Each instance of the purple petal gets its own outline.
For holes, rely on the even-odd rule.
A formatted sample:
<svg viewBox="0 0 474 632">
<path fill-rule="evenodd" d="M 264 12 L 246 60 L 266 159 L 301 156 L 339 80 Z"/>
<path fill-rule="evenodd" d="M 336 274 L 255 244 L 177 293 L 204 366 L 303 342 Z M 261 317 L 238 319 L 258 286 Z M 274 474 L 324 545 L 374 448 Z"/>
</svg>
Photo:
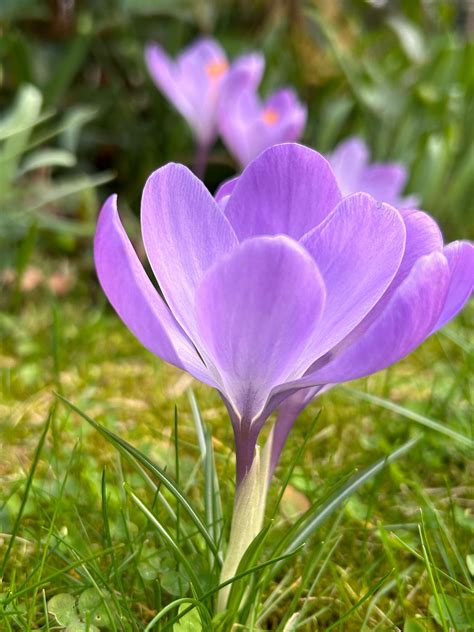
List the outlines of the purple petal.
<svg viewBox="0 0 474 632">
<path fill-rule="evenodd" d="M 190 114 L 190 108 L 179 86 L 177 71 L 174 61 L 170 59 L 163 49 L 157 43 L 150 43 L 145 50 L 145 61 L 152 79 L 156 85 L 183 116 L 188 117 Z"/>
<path fill-rule="evenodd" d="M 204 274 L 212 264 L 231 251 L 238 244 L 232 228 L 211 195 L 202 183 L 184 165 L 170 164 L 155 171 L 148 179 L 143 192 L 141 216 L 143 241 L 151 266 L 174 316 L 196 345 L 199 343 L 195 326 L 195 292 Z"/>
<path fill-rule="evenodd" d="M 145 53 L 145 59 L 150 73 L 156 85 L 174 105 L 187 121 L 198 141 L 202 145 L 207 146 L 214 141 L 217 131 L 217 108 L 222 82 L 227 73 L 228 64 L 225 53 L 215 41 L 208 39 L 201 39 L 194 43 L 183 51 L 175 61 L 171 60 L 159 45 L 153 43 L 147 47 Z"/>
<path fill-rule="evenodd" d="M 262 117 L 265 123 L 264 130 L 262 137 L 266 137 L 267 144 L 256 153 L 255 157 L 265 148 L 274 144 L 286 142 L 295 142 L 301 137 L 306 123 L 307 113 L 307 108 L 300 103 L 294 90 L 287 88 L 282 88 L 268 98 L 263 107 Z M 270 117 L 270 122 L 267 121 L 268 117 Z"/>
<path fill-rule="evenodd" d="M 400 210 L 406 229 L 406 246 L 404 256 L 394 283 L 397 285 L 407 276 L 415 263 L 420 257 L 443 249 L 443 237 L 436 221 L 423 211 L 415 210 Z"/>
<path fill-rule="evenodd" d="M 203 38 L 192 44 L 179 55 L 176 61 L 179 74 L 180 88 L 185 95 L 190 107 L 189 122 L 201 144 L 208 145 L 213 142 L 217 133 L 217 112 L 221 89 L 228 70 L 228 63 L 225 53 L 218 43 L 211 39 Z"/>
<path fill-rule="evenodd" d="M 341 142 L 328 157 L 331 166 L 343 196 L 349 195 L 364 190 L 359 188 L 359 184 L 360 178 L 369 160 L 369 152 L 367 147 L 363 140 L 356 137 L 352 137 Z"/>
<path fill-rule="evenodd" d="M 405 246 L 405 225 L 399 212 L 387 205 L 380 204 L 368 195 L 360 193 L 345 198 L 322 223 L 302 238 L 301 242 L 314 258 L 323 277 L 327 290 L 327 301 L 323 315 L 305 355 L 306 369 L 319 357 L 331 349 L 355 328 L 381 298 L 395 277 L 403 257 Z"/>
<path fill-rule="evenodd" d="M 405 186 L 407 175 L 405 167 L 399 164 L 391 163 L 382 164 L 374 163 L 366 168 L 361 175 L 359 183 L 359 190 L 370 193 L 374 198 L 398 207 L 401 197 L 401 193 Z"/>
<path fill-rule="evenodd" d="M 238 180 L 239 176 L 236 176 L 225 181 L 219 186 L 214 195 L 215 200 L 219 205 L 221 209 L 224 209 L 233 190 Z"/>
<path fill-rule="evenodd" d="M 278 408 L 278 415 L 273 430 L 271 455 L 270 470 L 270 478 L 277 464 L 281 453 L 290 432 L 297 418 L 302 411 L 321 391 L 326 390 L 326 387 L 315 386 L 299 390 L 287 398 Z"/>
<path fill-rule="evenodd" d="M 457 241 L 451 243 L 446 246 L 443 252 L 448 261 L 450 274 L 450 280 L 449 289 L 443 309 L 434 329 L 436 331 L 457 315 L 469 299 L 473 291 L 474 281 L 474 247 L 472 243 L 465 241 Z"/>
<path fill-rule="evenodd" d="M 234 81 L 238 73 L 239 78 L 239 84 L 241 87 L 246 86 L 255 89 L 257 88 L 261 81 L 265 67 L 265 59 L 263 55 L 257 52 L 253 52 L 239 57 L 234 61 L 226 78 L 226 82 L 229 80 Z"/>
<path fill-rule="evenodd" d="M 369 164 L 369 151 L 364 141 L 356 136 L 340 143 L 328 158 L 335 174 L 339 186 L 344 196 L 359 192 L 364 192 L 369 194 L 377 200 L 390 204 L 398 208 L 415 208 L 417 204 L 417 196 L 402 197 L 401 193 L 405 186 L 407 178 L 406 168 L 402 164 L 396 163 L 377 163 Z"/>
<path fill-rule="evenodd" d="M 383 311 L 373 323 L 346 349 L 339 352 L 335 351 L 333 360 L 329 361 L 326 365 L 300 380 L 300 386 L 343 382 L 365 376 L 385 368 L 401 359 L 417 347 L 431 332 L 439 318 L 449 287 L 450 273 L 448 263 L 445 256 L 438 252 L 419 258 L 410 273 L 398 287 Z"/>
<path fill-rule="evenodd" d="M 247 167 L 238 180 L 225 209 L 225 213 L 240 240 L 258 235 L 286 234 L 297 239 L 321 222 L 333 209 L 342 198 L 328 162 L 317 152 L 297 144 L 284 144 L 269 148 Z"/>
<path fill-rule="evenodd" d="M 200 334 L 207 351 L 222 378 L 224 394 L 240 418 L 248 423 L 254 419 L 262 409 L 273 386 L 292 377 L 294 369 L 321 314 L 325 299 L 324 284 L 314 261 L 299 244 L 285 236 L 255 238 L 245 241 L 228 257 L 214 266 L 203 279 L 197 294 L 197 316 Z"/>
<path fill-rule="evenodd" d="M 255 87 L 251 86 L 243 73 L 231 72 L 227 79 L 222 93 L 219 111 L 219 130 L 224 141 L 229 150 L 238 160 L 242 166 L 246 165 L 268 147 L 285 142 L 293 142 L 299 139 L 303 131 L 306 120 L 306 109 L 298 100 L 294 91 L 287 88 L 280 89 L 271 96 L 265 103 L 261 102 L 256 92 Z"/>
<path fill-rule="evenodd" d="M 215 385 L 191 342 L 176 321 L 147 276 L 121 224 L 116 205 L 116 196 L 112 195 L 103 205 L 98 222 L 94 243 L 94 255 L 97 274 L 102 287 L 110 302 L 124 323 L 147 349 L 164 360 L 189 372 L 202 381 Z"/>
<path fill-rule="evenodd" d="M 264 124 L 260 117 L 262 106 L 254 88 L 248 86 L 248 78 L 245 73 L 237 72 L 231 72 L 227 78 L 221 94 L 218 112 L 218 129 L 224 143 L 230 152 L 238 161 L 242 165 L 246 165 L 255 155 L 255 142 L 262 142 L 257 136 L 262 133 Z"/>
<path fill-rule="evenodd" d="M 400 210 L 404 222 L 406 231 L 406 242 L 403 257 L 395 278 L 381 299 L 356 329 L 350 335 L 351 340 L 359 336 L 383 311 L 397 288 L 409 274 L 417 260 L 423 256 L 436 252 L 442 252 L 443 246 L 443 240 L 441 232 L 436 222 L 428 215 L 422 211 L 412 210 L 414 211 Z"/>
</svg>

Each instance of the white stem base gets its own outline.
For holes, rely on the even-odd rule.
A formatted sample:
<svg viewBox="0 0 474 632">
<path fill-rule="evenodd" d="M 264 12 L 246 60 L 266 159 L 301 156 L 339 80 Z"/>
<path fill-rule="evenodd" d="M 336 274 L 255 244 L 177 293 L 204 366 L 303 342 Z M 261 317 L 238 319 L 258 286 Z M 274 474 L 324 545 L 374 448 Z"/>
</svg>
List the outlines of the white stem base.
<svg viewBox="0 0 474 632">
<path fill-rule="evenodd" d="M 272 439 L 272 432 L 261 454 L 257 445 L 254 459 L 250 470 L 240 484 L 236 492 L 233 514 L 227 553 L 222 567 L 220 581 L 221 583 L 233 577 L 246 550 L 254 539 L 262 529 L 269 482 L 269 473 Z M 219 613 L 225 610 L 232 583 L 219 590 L 217 609 Z"/>
</svg>

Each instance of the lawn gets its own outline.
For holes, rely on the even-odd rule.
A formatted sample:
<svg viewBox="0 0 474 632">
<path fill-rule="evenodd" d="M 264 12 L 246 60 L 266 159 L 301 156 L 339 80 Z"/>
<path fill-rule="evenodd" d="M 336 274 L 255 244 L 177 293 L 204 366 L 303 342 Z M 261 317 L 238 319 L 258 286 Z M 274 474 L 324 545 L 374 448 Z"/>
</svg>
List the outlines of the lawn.
<svg viewBox="0 0 474 632">
<path fill-rule="evenodd" d="M 337 631 L 468 632 L 474 629 L 474 375 L 473 300 L 456 318 L 402 361 L 369 377 L 338 385 L 314 400 L 297 419 L 271 483 L 263 527 L 239 563 L 225 612 L 217 607 L 222 562 L 227 550 L 236 487 L 234 438 L 228 411 L 216 391 L 147 352 L 117 317 L 96 280 L 92 242 L 99 208 L 109 194 L 118 191 L 120 214 L 141 259 L 145 260 L 137 219 L 143 185 L 151 171 L 171 160 L 192 166 L 195 149 L 189 127 L 151 82 L 144 60 L 144 45 L 154 39 L 173 55 L 200 35 L 215 36 L 231 59 L 257 49 L 265 55 L 264 95 L 288 83 L 308 110 L 302 142 L 327 155 L 343 140 L 355 136 L 365 140 L 372 161 L 399 162 L 407 168 L 406 194 L 416 194 L 422 207 L 438 221 L 447 242 L 474 236 L 474 149 L 471 141 L 474 118 L 472 8 L 469 3 L 307 1 L 283 2 L 112 0 L 108 2 L 5 1 L 0 8 L 1 55 L 0 132 L 0 632 L 197 631 Z M 240 169 L 231 152 L 220 139 L 211 148 L 204 181 L 211 192 Z M 267 422 L 258 443 L 270 435 Z"/>
<path fill-rule="evenodd" d="M 214 392 L 150 356 L 128 333 L 97 292 L 85 297 L 86 285 L 61 300 L 40 301 L 31 293 L 18 314 L 1 316 L 2 366 L 1 553 L 10 549 L 4 575 L 4 629 L 9 630 L 46 629 L 48 600 L 70 594 L 63 616 L 81 618 L 73 599 L 98 606 L 92 613 L 106 629 L 143 629 L 158 611 L 186 591 L 187 576 L 151 520 L 133 500 L 135 494 L 175 538 L 208 590 L 215 580 L 207 545 L 172 493 L 158 486 L 159 480 L 63 402 L 65 397 L 93 420 L 131 444 L 175 481 L 201 517 L 206 521 L 205 488 L 207 478 L 189 394 L 191 388 L 205 425 L 211 433 L 223 515 L 219 530 L 227 531 L 234 476 L 233 437 L 224 406 Z M 259 558 L 261 564 L 289 545 L 285 535 L 300 517 L 318 516 L 328 500 L 342 493 L 347 482 L 412 439 L 418 440 L 394 462 L 383 466 L 313 529 L 297 552 L 272 572 L 272 566 L 256 571 L 253 581 L 258 597 L 250 606 L 244 629 L 284 629 L 290 611 L 296 613 L 293 629 L 357 629 L 404 630 L 468 629 L 472 608 L 472 533 L 474 526 L 472 491 L 472 380 L 474 349 L 468 341 L 468 324 L 473 315 L 472 307 L 404 362 L 376 376 L 335 389 L 310 406 L 297 423 L 271 487 L 267 516 L 274 518 Z M 446 600 L 453 620 L 442 604 L 443 619 L 436 608 Z"/>
</svg>

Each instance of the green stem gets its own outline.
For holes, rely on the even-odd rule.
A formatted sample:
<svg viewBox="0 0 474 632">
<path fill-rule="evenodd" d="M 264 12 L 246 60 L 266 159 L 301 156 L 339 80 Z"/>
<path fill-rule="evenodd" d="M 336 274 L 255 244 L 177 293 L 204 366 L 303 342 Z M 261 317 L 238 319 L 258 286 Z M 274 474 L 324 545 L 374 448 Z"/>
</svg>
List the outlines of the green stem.
<svg viewBox="0 0 474 632">
<path fill-rule="evenodd" d="M 270 461 L 273 432 L 272 431 L 262 452 L 256 445 L 254 460 L 250 469 L 239 485 L 236 491 L 229 541 L 226 556 L 221 570 L 220 583 L 227 581 L 236 575 L 241 560 L 245 552 L 254 539 L 262 529 L 269 482 Z M 229 584 L 220 590 L 218 597 L 217 609 L 220 613 L 225 610 L 230 590 L 232 584 Z"/>
</svg>

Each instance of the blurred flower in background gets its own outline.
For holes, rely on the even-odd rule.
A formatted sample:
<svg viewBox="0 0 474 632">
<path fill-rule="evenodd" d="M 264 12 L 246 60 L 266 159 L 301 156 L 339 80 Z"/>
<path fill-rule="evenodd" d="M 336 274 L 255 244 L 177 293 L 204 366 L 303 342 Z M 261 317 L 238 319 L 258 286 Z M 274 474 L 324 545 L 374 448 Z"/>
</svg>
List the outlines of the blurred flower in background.
<svg viewBox="0 0 474 632">
<path fill-rule="evenodd" d="M 407 181 L 407 169 L 400 163 L 371 163 L 369 149 L 366 143 L 360 137 L 352 137 L 341 142 L 328 157 L 342 194 L 347 195 L 361 191 L 368 193 L 381 202 L 385 202 L 399 208 L 416 208 L 419 199 L 414 195 L 405 197 L 402 194 Z"/>
<path fill-rule="evenodd" d="M 262 101 L 257 92 L 263 70 L 263 58 L 260 76 L 256 73 L 250 74 L 246 68 L 238 64 L 231 70 L 223 86 L 219 109 L 219 131 L 226 146 L 243 168 L 264 150 L 273 145 L 285 142 L 291 142 L 299 140 L 303 132 L 307 116 L 307 108 L 299 102 L 294 90 L 290 88 L 281 88 Z"/>
<path fill-rule="evenodd" d="M 145 58 L 148 69 L 155 84 L 187 121 L 199 145 L 208 146 L 215 141 L 217 134 L 217 125 L 216 118 L 218 101 L 222 82 L 228 71 L 229 63 L 225 52 L 217 42 L 211 39 L 201 39 L 184 49 L 176 59 L 172 60 L 156 42 L 148 45 L 145 51 Z"/>
<path fill-rule="evenodd" d="M 195 163 L 195 170 L 199 177 L 203 175 L 209 149 L 216 139 L 219 131 L 230 152 L 243 167 L 265 149 L 277 143 L 295 141 L 301 137 L 305 125 L 307 110 L 298 100 L 295 92 L 289 88 L 279 89 L 262 102 L 257 92 L 263 74 L 265 61 L 261 54 L 255 53 L 239 56 L 230 67 L 225 51 L 215 40 L 201 39 L 189 46 L 173 61 L 157 43 L 148 44 L 145 53 L 145 60 L 151 76 L 157 86 L 187 121 L 195 137 L 198 148 Z"/>
</svg>

